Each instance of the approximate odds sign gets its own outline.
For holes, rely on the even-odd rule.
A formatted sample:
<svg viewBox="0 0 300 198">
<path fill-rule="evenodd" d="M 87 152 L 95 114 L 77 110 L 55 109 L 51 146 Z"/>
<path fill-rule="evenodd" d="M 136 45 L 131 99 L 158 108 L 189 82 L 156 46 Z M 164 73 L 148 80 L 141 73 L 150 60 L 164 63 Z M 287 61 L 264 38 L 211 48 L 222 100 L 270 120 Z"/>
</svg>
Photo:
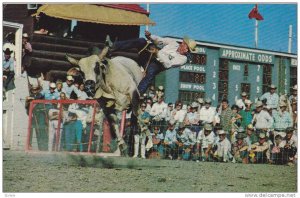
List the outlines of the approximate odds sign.
<svg viewBox="0 0 300 198">
<path fill-rule="evenodd" d="M 261 53 L 250 52 L 246 51 L 238 50 L 227 49 L 221 48 L 220 51 L 220 57 L 230 59 L 246 61 L 251 62 L 256 62 L 270 64 L 274 64 L 274 55 L 267 54 Z"/>
</svg>

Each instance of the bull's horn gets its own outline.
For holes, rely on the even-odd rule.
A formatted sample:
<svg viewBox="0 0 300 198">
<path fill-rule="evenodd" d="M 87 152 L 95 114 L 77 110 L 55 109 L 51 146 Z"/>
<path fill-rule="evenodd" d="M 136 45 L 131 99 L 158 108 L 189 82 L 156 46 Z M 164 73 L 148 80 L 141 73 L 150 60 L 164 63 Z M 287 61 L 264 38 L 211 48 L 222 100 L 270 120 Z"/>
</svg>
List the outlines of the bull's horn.
<svg viewBox="0 0 300 198">
<path fill-rule="evenodd" d="M 79 60 L 76 59 L 72 57 L 67 54 L 65 56 L 66 58 L 71 64 L 76 65 L 78 66 Z"/>
<path fill-rule="evenodd" d="M 109 50 L 109 47 L 107 46 L 105 47 L 104 47 L 99 55 L 99 59 L 102 60 L 103 60 L 103 59 L 107 54 Z"/>
</svg>

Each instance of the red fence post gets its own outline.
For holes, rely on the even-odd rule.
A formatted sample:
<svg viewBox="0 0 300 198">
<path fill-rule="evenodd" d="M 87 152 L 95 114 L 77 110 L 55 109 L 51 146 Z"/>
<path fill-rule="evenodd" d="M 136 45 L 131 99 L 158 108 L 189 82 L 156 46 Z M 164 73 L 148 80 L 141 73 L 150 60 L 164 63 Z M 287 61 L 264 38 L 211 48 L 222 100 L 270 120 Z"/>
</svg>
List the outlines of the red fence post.
<svg viewBox="0 0 300 198">
<path fill-rule="evenodd" d="M 59 141 L 61 137 L 60 136 L 60 129 L 62 116 L 62 112 L 63 110 L 61 100 L 60 101 L 59 99 L 58 104 L 60 104 L 58 119 L 58 124 L 56 134 L 56 138 L 55 151 L 58 151 L 59 146 L 60 142 L 61 141 Z"/>
<path fill-rule="evenodd" d="M 88 148 L 88 152 L 91 152 L 91 146 L 93 134 L 94 125 L 95 121 L 96 107 L 96 103 L 94 103 L 93 108 L 94 108 L 93 113 L 91 125 L 90 130 L 90 134 Z"/>
<path fill-rule="evenodd" d="M 121 137 L 123 137 L 125 125 L 126 115 L 126 110 L 123 110 L 122 113 L 122 117 L 120 127 L 120 133 Z"/>
</svg>

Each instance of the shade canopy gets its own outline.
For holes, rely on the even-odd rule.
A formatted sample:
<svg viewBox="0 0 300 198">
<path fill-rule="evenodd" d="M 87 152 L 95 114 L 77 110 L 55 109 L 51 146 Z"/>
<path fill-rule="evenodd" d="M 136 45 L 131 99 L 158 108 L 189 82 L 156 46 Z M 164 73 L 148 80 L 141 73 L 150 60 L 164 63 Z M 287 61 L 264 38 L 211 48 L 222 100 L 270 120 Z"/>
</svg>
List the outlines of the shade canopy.
<svg viewBox="0 0 300 198">
<path fill-rule="evenodd" d="M 140 12 L 144 8 L 136 9 L 140 6 L 136 5 L 128 6 L 124 9 L 121 8 L 125 6 L 112 6 L 112 4 L 105 5 L 105 4 L 101 5 L 101 4 L 96 5 L 90 4 L 46 4 L 41 6 L 34 15 L 38 15 L 42 13 L 51 17 L 59 18 L 69 20 L 79 20 L 77 21 L 96 23 L 111 25 L 134 25 L 138 26 L 143 25 L 155 25 L 155 23 L 149 19 L 147 12 Z M 130 10 L 130 7 L 135 8 Z"/>
</svg>

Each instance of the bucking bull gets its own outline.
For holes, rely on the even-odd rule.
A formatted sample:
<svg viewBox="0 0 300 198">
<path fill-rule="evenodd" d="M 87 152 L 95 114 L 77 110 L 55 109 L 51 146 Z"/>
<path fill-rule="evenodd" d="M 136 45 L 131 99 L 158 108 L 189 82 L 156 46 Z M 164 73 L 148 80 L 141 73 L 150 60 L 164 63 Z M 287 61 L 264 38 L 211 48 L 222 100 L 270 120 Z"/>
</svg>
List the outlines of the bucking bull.
<svg viewBox="0 0 300 198">
<path fill-rule="evenodd" d="M 84 80 L 88 95 L 96 99 L 102 108 L 104 113 L 110 124 L 112 130 L 115 134 L 117 139 L 118 145 L 122 155 L 127 155 L 127 146 L 122 137 L 118 125 L 119 121 L 116 115 L 116 111 L 124 111 L 131 105 L 133 113 L 136 117 L 138 113 L 139 101 L 137 91 L 137 87 L 143 77 L 143 74 L 138 64 L 132 59 L 120 56 L 117 56 L 110 59 L 105 57 L 108 51 L 108 47 L 106 47 L 97 55 L 93 55 L 77 60 L 67 55 L 66 56 L 67 60 L 73 65 L 79 68 L 83 75 Z"/>
</svg>

